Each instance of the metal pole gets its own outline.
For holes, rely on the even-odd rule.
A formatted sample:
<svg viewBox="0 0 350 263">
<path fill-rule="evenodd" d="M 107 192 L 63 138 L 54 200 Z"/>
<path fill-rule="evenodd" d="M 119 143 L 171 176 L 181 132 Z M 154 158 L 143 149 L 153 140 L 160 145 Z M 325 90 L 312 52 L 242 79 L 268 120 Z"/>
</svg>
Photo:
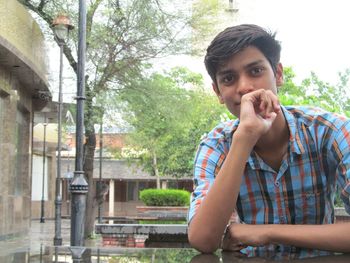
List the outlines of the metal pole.
<svg viewBox="0 0 350 263">
<path fill-rule="evenodd" d="M 85 90 L 85 60 L 86 38 L 86 5 L 85 0 L 79 0 L 79 31 L 78 54 L 77 81 L 77 98 L 76 133 L 76 154 L 74 178 L 73 179 L 70 186 L 70 190 L 72 195 L 71 210 L 71 246 L 84 246 L 84 228 L 85 222 L 86 200 L 86 196 L 88 189 L 88 184 L 84 176 L 83 165 L 83 138 L 84 126 L 83 128 L 84 120 L 84 102 L 85 98 L 84 94 Z"/>
<path fill-rule="evenodd" d="M 61 142 L 62 133 L 61 129 L 62 119 L 62 105 L 63 101 L 62 92 L 62 83 L 63 61 L 63 52 L 64 42 L 59 40 L 60 54 L 60 58 L 59 81 L 59 89 L 58 112 L 58 140 L 57 149 L 58 153 L 57 158 L 57 165 L 56 188 L 55 211 L 55 227 L 54 246 L 62 246 L 61 227 L 61 210 L 62 204 L 61 189 L 60 185 L 61 185 Z"/>
<path fill-rule="evenodd" d="M 98 223 L 102 224 L 102 214 L 103 202 L 103 198 L 101 194 L 102 190 L 102 161 L 103 139 L 103 115 L 101 116 L 100 129 L 100 141 L 99 146 L 100 144 L 99 165 L 100 163 L 99 170 L 99 185 L 98 189 L 100 198 L 102 198 L 102 199 L 99 204 L 98 209 Z"/>
<path fill-rule="evenodd" d="M 42 248 L 43 244 L 41 242 L 40 247 L 40 255 L 39 262 L 42 263 L 42 253 L 43 255 Z"/>
<path fill-rule="evenodd" d="M 67 215 L 71 215 L 70 211 L 71 195 L 70 191 L 68 191 L 67 196 L 67 201 L 66 205 L 67 209 Z M 67 174 L 71 175 L 70 174 L 70 156 L 68 152 L 68 157 Z M 69 181 L 67 181 L 67 185 L 69 186 L 72 180 L 72 177 L 66 179 Z"/>
<path fill-rule="evenodd" d="M 45 203 L 44 199 L 45 181 L 45 170 L 46 152 L 46 125 L 47 127 L 46 118 L 46 114 L 45 114 L 43 126 L 44 130 L 43 139 L 43 162 L 42 181 L 42 189 L 41 208 L 41 212 L 40 223 L 45 223 Z"/>
</svg>

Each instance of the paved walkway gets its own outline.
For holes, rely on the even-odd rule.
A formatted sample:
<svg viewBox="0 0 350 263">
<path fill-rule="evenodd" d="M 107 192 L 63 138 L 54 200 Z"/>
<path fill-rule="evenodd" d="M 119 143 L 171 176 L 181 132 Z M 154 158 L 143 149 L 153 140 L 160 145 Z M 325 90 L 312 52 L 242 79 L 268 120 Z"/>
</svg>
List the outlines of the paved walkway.
<svg viewBox="0 0 350 263">
<path fill-rule="evenodd" d="M 41 243 L 45 246 L 53 246 L 53 241 L 55 233 L 55 221 L 53 220 L 45 220 L 45 223 L 40 223 L 40 220 L 36 219 L 31 221 L 30 236 L 29 235 L 30 241 L 30 246 L 32 251 L 32 248 L 40 247 Z M 62 219 L 61 229 L 62 245 L 69 245 L 70 243 L 70 220 L 68 219 Z"/>
<path fill-rule="evenodd" d="M 31 252 L 38 252 L 46 246 L 53 246 L 53 241 L 55 233 L 55 221 L 46 219 L 45 223 L 40 223 L 40 220 L 35 219 L 31 221 L 30 233 L 28 237 L 22 238 L 13 238 L 9 240 L 3 241 L 0 242 L 0 250 L 8 252 L 13 251 L 18 251 L 20 250 L 27 251 L 30 249 Z M 70 219 L 62 219 L 61 231 L 62 243 L 63 246 L 70 246 Z M 96 239 L 86 241 L 85 244 L 86 247 L 100 247 L 102 243 L 102 239 L 97 234 Z"/>
<path fill-rule="evenodd" d="M 31 223 L 30 240 L 31 250 L 36 247 L 40 247 L 41 243 L 45 246 L 53 246 L 54 244 L 53 242 L 55 234 L 55 220 L 46 220 L 45 223 L 42 223 L 38 220 L 32 220 Z M 65 246 L 70 246 L 70 233 L 71 225 L 70 219 L 62 219 L 61 229 L 62 245 Z M 85 247 L 94 247 L 101 246 L 102 240 L 98 234 L 95 239 L 87 240 L 85 242 Z"/>
</svg>

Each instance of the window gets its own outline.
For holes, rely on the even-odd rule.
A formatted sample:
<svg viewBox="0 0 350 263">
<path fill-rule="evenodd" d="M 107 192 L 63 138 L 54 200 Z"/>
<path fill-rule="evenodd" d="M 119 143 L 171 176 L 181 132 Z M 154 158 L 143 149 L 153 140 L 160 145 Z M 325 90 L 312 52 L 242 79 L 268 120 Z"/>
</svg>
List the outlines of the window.
<svg viewBox="0 0 350 263">
<path fill-rule="evenodd" d="M 127 184 L 127 201 L 134 201 L 138 200 L 138 196 L 137 185 L 135 181 L 128 181 Z"/>
</svg>

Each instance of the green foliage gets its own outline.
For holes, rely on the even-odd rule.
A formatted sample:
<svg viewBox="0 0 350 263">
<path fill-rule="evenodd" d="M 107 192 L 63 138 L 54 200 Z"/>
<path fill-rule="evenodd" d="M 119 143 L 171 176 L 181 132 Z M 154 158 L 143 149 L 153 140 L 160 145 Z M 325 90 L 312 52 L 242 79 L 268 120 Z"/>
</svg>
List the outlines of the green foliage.
<svg viewBox="0 0 350 263">
<path fill-rule="evenodd" d="M 336 191 L 334 203 L 335 207 L 344 207 L 344 203 L 341 198 L 340 195 L 341 195 L 341 191 L 337 186 L 337 191 Z"/>
<path fill-rule="evenodd" d="M 199 252 L 194 249 L 185 249 L 184 248 L 177 250 L 165 249 L 161 250 L 157 250 L 157 251 L 154 258 L 154 262 L 166 262 L 168 263 L 191 262 L 192 258 Z"/>
<path fill-rule="evenodd" d="M 205 52 L 206 47 L 207 47 L 215 35 L 223 30 L 229 26 L 232 26 L 232 22 L 236 19 L 238 13 L 229 11 L 228 9 L 230 5 L 229 1 L 207 0 L 192 0 L 192 10 L 191 33 L 191 40 L 192 54 L 202 57 Z"/>
<path fill-rule="evenodd" d="M 110 153 L 113 159 L 122 159 L 122 152 L 120 148 L 116 147 L 105 146 L 104 148 L 105 148 L 108 153 Z"/>
<path fill-rule="evenodd" d="M 188 191 L 176 189 L 145 189 L 140 192 L 140 198 L 146 205 L 151 206 L 188 206 L 190 201 L 190 194 Z"/>
<path fill-rule="evenodd" d="M 129 250 L 124 250 L 122 255 L 114 255 L 108 258 L 108 263 L 137 263 L 149 263 L 153 262 L 168 263 L 176 263 L 191 262 L 192 258 L 194 258 L 199 252 L 194 249 L 190 248 L 183 248 L 181 249 L 151 249 L 133 250 L 127 251 Z"/>
<path fill-rule="evenodd" d="M 218 123 L 220 116 L 227 110 L 218 103 L 214 94 L 205 92 L 202 85 L 203 81 L 199 74 L 191 72 L 184 68 L 176 68 L 163 74 L 156 73 L 147 78 L 145 78 L 141 81 L 134 81 L 132 88 L 128 89 L 127 94 L 121 94 L 122 101 L 126 101 L 124 112 L 124 117 L 134 129 L 128 140 L 129 145 L 141 152 L 144 150 L 139 159 L 146 170 L 155 175 L 169 175 L 177 177 L 190 176 L 192 172 L 194 155 L 200 139 L 204 133 L 208 132 Z"/>
<path fill-rule="evenodd" d="M 219 2 L 214 0 L 194 0 L 193 3 L 193 20 L 191 24 L 192 28 L 192 44 L 198 47 L 198 49 L 202 49 L 207 45 L 203 45 L 203 41 L 208 43 L 210 38 L 212 38 L 215 34 L 215 32 L 219 32 L 218 28 L 219 20 L 220 20 L 218 14 L 220 6 Z"/>
<path fill-rule="evenodd" d="M 344 204 L 340 197 L 340 193 L 338 192 L 335 197 L 335 199 L 334 203 L 335 207 L 343 207 L 344 205 Z"/>
<path fill-rule="evenodd" d="M 294 82 L 295 75 L 291 68 L 284 68 L 284 78 L 285 82 L 279 91 L 279 98 L 282 105 L 307 105 L 319 107 L 331 112 L 336 112 L 350 117 L 350 95 L 345 88 L 348 86 L 350 73 L 350 69 L 345 70 L 343 73 L 339 73 L 339 77 L 340 81 L 335 86 L 321 80 L 315 73 L 311 72 L 310 76 L 302 81 L 301 85 L 296 85 Z"/>
<path fill-rule="evenodd" d="M 96 137 L 94 125 L 100 122 L 102 112 L 118 108 L 118 103 L 105 103 L 102 97 L 106 94 L 111 95 L 111 91 L 118 92 L 132 87 L 131 82 L 141 77 L 148 66 L 149 60 L 158 57 L 181 52 L 188 52 L 189 35 L 184 33 L 192 20 L 190 12 L 183 12 L 176 1 L 140 0 L 91 0 L 86 2 L 86 54 L 85 91 L 86 99 L 84 105 L 84 126 L 85 130 L 84 165 L 84 170 L 88 180 L 93 177 L 93 161 L 96 145 Z M 23 5 L 35 13 L 36 18 L 43 29 L 47 38 L 53 40 L 53 32 L 52 21 L 59 14 L 67 14 L 70 18 L 73 25 L 78 29 L 79 7 L 79 1 L 73 0 L 57 0 L 53 1 L 41 0 L 17 0 Z M 78 30 L 72 30 L 63 52 L 73 72 L 77 75 L 77 56 Z M 96 210 L 94 187 L 89 187 L 88 202 L 86 213 L 90 217 L 86 220 L 85 235 L 89 235 L 93 230 L 93 226 Z M 103 109 L 96 111 L 96 105 Z"/>
</svg>

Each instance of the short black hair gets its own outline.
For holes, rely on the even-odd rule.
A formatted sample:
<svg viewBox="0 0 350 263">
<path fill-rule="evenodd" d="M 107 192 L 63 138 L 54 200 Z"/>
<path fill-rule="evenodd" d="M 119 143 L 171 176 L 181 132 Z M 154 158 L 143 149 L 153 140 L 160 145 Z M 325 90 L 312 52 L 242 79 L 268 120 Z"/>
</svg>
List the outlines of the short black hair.
<svg viewBox="0 0 350 263">
<path fill-rule="evenodd" d="M 207 71 L 211 78 L 216 84 L 216 74 L 219 68 L 225 65 L 231 57 L 248 46 L 254 46 L 262 52 L 269 62 L 272 68 L 274 73 L 276 73 L 277 66 L 280 60 L 281 46 L 279 42 L 275 38 L 275 34 L 268 31 L 259 26 L 251 24 L 244 24 L 226 28 L 216 36 L 207 48 L 207 52 L 204 61 Z"/>
</svg>

